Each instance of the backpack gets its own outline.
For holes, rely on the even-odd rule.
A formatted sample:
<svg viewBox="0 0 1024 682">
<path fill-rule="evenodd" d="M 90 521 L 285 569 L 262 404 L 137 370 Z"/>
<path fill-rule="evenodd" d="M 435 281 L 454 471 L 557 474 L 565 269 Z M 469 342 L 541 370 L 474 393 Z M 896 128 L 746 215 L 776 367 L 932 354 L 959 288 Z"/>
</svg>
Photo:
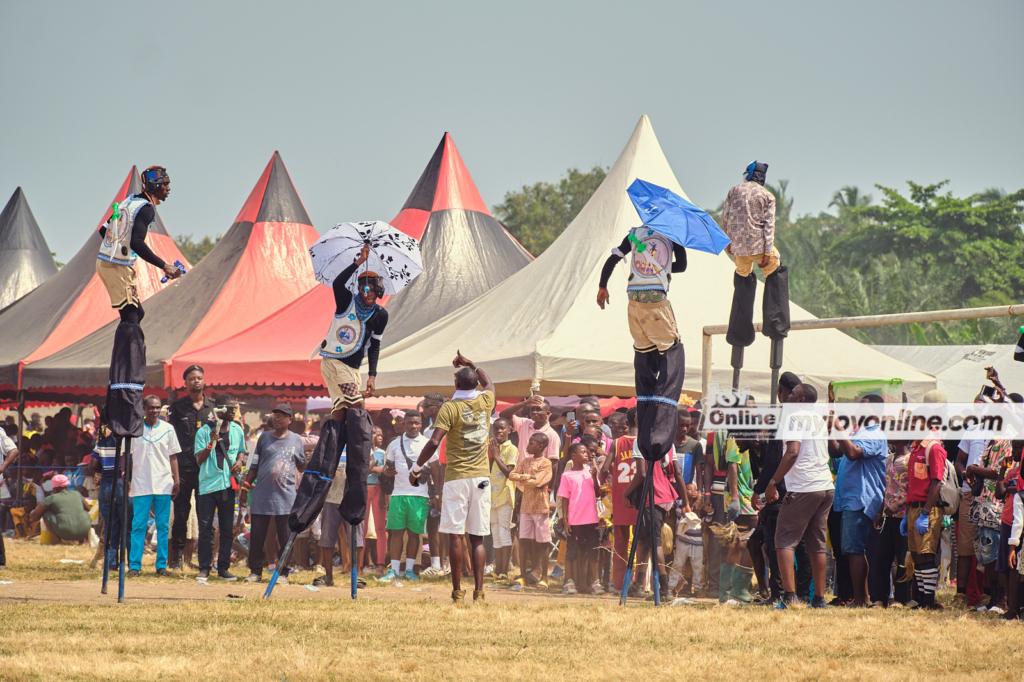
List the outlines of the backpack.
<svg viewBox="0 0 1024 682">
<path fill-rule="evenodd" d="M 939 502 L 944 508 L 944 515 L 955 516 L 958 511 L 961 493 L 956 474 L 955 469 L 951 462 L 947 461 L 945 468 L 945 475 L 939 493 Z"/>
</svg>

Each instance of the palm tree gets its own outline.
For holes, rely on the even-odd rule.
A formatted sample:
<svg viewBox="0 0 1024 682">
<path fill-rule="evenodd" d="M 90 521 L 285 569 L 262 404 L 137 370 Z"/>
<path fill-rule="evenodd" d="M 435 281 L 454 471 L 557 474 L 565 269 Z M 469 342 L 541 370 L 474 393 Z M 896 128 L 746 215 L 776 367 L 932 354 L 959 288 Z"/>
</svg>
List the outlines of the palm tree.
<svg viewBox="0 0 1024 682">
<path fill-rule="evenodd" d="M 1007 193 L 1004 189 L 992 187 L 994 188 L 988 188 L 974 196 L 974 203 L 979 204 L 986 204 L 995 202 L 1006 197 Z"/>
<path fill-rule="evenodd" d="M 786 196 L 786 192 L 788 185 L 788 180 L 779 180 L 777 187 L 767 183 L 763 186 L 776 198 L 776 227 L 787 226 L 790 224 L 790 214 L 794 199 Z"/>
<path fill-rule="evenodd" d="M 866 206 L 871 204 L 872 198 L 870 194 L 861 195 L 857 186 L 845 186 L 834 193 L 833 198 L 829 205 L 830 208 L 834 206 L 838 209 L 841 215 L 846 208 Z"/>
</svg>

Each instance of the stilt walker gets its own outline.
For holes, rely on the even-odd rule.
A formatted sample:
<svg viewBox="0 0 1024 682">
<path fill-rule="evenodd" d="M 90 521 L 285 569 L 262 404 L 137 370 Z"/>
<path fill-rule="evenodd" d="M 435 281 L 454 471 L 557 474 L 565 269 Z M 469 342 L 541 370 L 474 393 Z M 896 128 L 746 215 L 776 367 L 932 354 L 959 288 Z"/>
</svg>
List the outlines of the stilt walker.
<svg viewBox="0 0 1024 682">
<path fill-rule="evenodd" d="M 320 513 L 338 467 L 342 451 L 346 451 L 345 488 L 339 514 L 352 526 L 352 599 L 357 597 L 356 527 L 365 520 L 367 503 L 367 481 L 372 445 L 373 425 L 363 399 L 374 394 L 381 340 L 388 321 L 388 313 L 376 300 L 386 294 L 395 294 L 422 271 L 418 242 L 385 223 L 342 223 L 323 236 L 310 250 L 317 280 L 332 286 L 336 305 L 335 316 L 325 338 L 310 357 L 321 356 L 321 374 L 332 401 L 332 417 L 321 429 L 320 439 L 302 477 L 288 522 L 291 534 L 277 563 L 278 567 L 286 565 L 294 539 L 314 522 Z M 368 375 L 365 392 L 360 393 L 360 368 L 365 357 L 368 362 Z M 265 599 L 270 596 L 279 577 L 276 569 L 265 592 Z"/>
<path fill-rule="evenodd" d="M 706 213 L 682 197 L 662 187 L 638 179 L 626 190 L 644 224 L 631 230 L 607 259 L 602 269 L 597 303 L 603 309 L 610 298 L 607 283 L 618 262 L 630 253 L 630 271 L 627 287 L 627 318 L 634 345 L 635 384 L 637 399 L 637 446 L 648 467 L 648 474 L 645 478 L 621 599 L 625 603 L 644 511 L 650 515 L 652 563 L 657 571 L 657 529 L 654 523 L 654 463 L 661 461 L 673 447 L 677 421 L 678 403 L 684 379 L 685 365 L 684 350 L 668 296 L 671 274 L 685 271 L 687 264 L 686 246 L 716 254 L 728 243 L 728 239 Z M 655 580 L 655 604 L 660 605 L 660 582 Z"/>
<path fill-rule="evenodd" d="M 125 565 L 127 558 L 126 526 L 131 464 L 131 438 L 143 436 L 143 420 L 142 397 L 146 376 L 145 340 L 140 324 L 144 314 L 138 294 L 134 264 L 138 256 L 164 271 L 168 278 L 175 279 L 181 275 L 181 270 L 165 262 L 152 252 L 145 242 L 149 227 L 155 218 L 155 206 L 168 197 L 170 190 L 170 179 L 163 167 L 150 167 L 142 174 L 144 191 L 112 206 L 111 218 L 100 229 L 102 240 L 97 258 L 96 270 L 110 297 L 112 307 L 119 311 L 120 321 L 115 333 L 110 366 L 105 412 L 109 427 L 117 442 L 115 475 L 120 473 L 123 494 L 121 538 L 117 553 L 119 562 L 119 602 L 123 602 Z"/>
<path fill-rule="evenodd" d="M 762 333 L 772 340 L 770 360 L 773 387 L 777 385 L 779 368 L 781 368 L 783 340 L 788 334 L 790 326 L 788 275 L 787 267 L 780 264 L 780 255 L 774 244 L 776 202 L 773 194 L 764 188 L 768 164 L 754 161 L 749 164 L 744 172 L 744 182 L 731 188 L 726 199 L 722 216 L 722 227 L 732 241 L 726 249 L 735 258 L 734 293 L 726 341 L 732 346 L 733 388 L 738 389 L 745 348 L 754 342 L 753 308 L 757 285 L 752 266 L 758 265 L 765 276 L 764 291 L 762 302 Z M 777 402 L 773 391 L 772 403 Z"/>
</svg>

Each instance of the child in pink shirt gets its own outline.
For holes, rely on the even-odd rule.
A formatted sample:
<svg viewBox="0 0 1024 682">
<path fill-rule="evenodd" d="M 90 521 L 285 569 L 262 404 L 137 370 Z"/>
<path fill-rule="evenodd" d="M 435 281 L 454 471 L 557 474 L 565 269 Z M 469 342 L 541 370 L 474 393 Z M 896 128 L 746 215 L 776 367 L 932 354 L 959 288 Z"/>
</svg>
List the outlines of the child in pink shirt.
<svg viewBox="0 0 1024 682">
<path fill-rule="evenodd" d="M 570 446 L 571 467 L 563 473 L 558 491 L 568 543 L 566 558 L 566 580 L 562 591 L 567 594 L 578 594 L 577 583 L 585 594 L 592 594 L 595 589 L 585 587 L 590 584 L 595 551 L 599 544 L 597 502 L 600 491 L 596 467 L 592 466 L 591 455 L 585 444 L 577 443 Z"/>
</svg>

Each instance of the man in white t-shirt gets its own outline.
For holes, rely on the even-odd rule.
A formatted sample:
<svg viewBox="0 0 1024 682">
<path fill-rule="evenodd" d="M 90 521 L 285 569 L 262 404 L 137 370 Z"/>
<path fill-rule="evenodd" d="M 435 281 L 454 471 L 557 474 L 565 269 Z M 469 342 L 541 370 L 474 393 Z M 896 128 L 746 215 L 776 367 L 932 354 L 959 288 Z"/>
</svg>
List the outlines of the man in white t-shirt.
<svg viewBox="0 0 1024 682">
<path fill-rule="evenodd" d="M 400 578 L 407 580 L 420 580 L 413 570 L 419 551 L 420 536 L 426 531 L 426 524 L 429 507 L 429 496 L 426 484 L 412 485 L 409 474 L 428 440 L 421 432 L 423 416 L 417 411 L 407 410 L 404 419 L 405 432 L 391 442 L 386 450 L 384 476 L 394 476 L 394 490 L 388 506 L 388 515 L 386 528 L 390 535 L 391 569 L 378 580 L 388 582 Z M 400 563 L 403 539 L 407 532 L 409 537 L 406 546 L 406 570 L 401 574 Z M 436 452 L 427 464 L 437 461 Z"/>
<path fill-rule="evenodd" d="M 833 504 L 834 486 L 829 464 L 827 445 L 827 426 L 822 416 L 811 410 L 803 409 L 784 417 L 780 435 L 785 441 L 784 455 L 765 492 L 765 499 L 769 504 L 779 499 L 775 483 L 784 480 L 788 492 L 778 515 L 775 542 L 784 595 L 775 609 L 783 609 L 796 601 L 795 588 L 794 551 L 803 539 L 811 562 L 815 594 L 810 604 L 811 608 L 824 608 L 826 604 L 823 595 L 826 579 L 826 538 L 828 514 Z M 798 384 L 789 396 L 789 403 L 816 403 L 817 391 L 810 384 Z"/>
<path fill-rule="evenodd" d="M 162 405 L 160 399 L 151 395 L 144 399 L 144 429 L 142 437 L 131 439 L 132 475 L 130 493 L 133 517 L 132 522 L 128 577 L 136 577 L 140 574 L 144 540 L 151 510 L 155 519 L 157 539 L 156 574 L 163 576 L 171 576 L 167 569 L 169 521 L 172 498 L 177 495 L 179 487 L 177 455 L 181 451 L 175 430 L 169 423 L 158 420 Z"/>
</svg>

